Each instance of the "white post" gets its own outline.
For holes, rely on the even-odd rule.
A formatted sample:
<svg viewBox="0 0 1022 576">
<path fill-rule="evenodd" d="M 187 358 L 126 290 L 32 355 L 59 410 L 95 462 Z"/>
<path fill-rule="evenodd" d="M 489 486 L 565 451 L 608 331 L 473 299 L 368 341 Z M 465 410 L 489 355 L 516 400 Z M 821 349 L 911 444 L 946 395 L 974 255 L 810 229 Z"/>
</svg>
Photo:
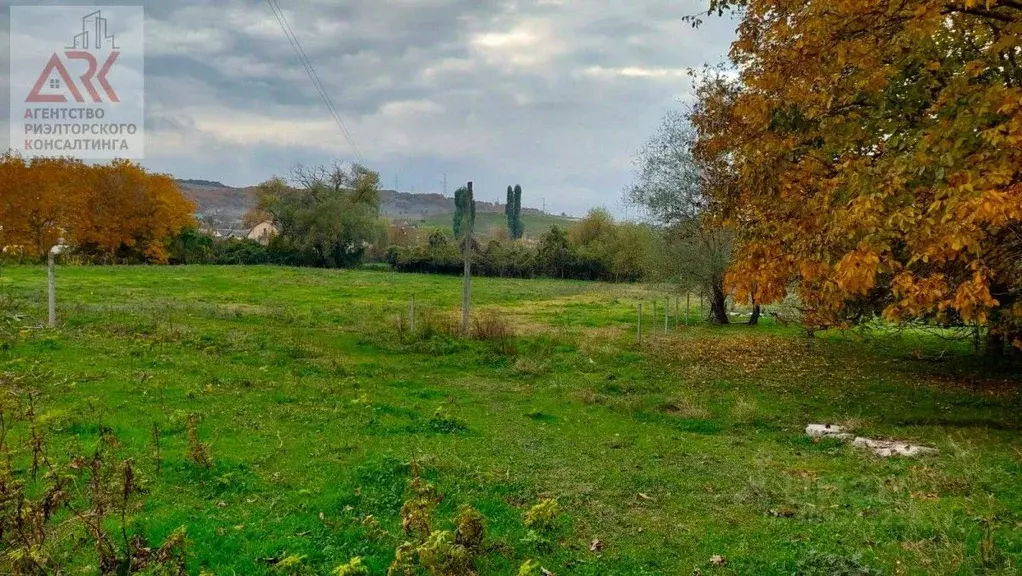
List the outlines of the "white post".
<svg viewBox="0 0 1022 576">
<path fill-rule="evenodd" d="M 55 267 L 54 254 L 51 250 L 48 257 L 48 327 L 53 329 L 56 325 L 55 298 L 55 276 L 54 269 Z"/>
<path fill-rule="evenodd" d="M 57 244 L 51 248 L 48 254 L 48 328 L 56 328 L 56 307 L 55 284 L 55 259 L 56 255 L 60 254 L 64 247 L 63 243 L 63 239 L 59 239 Z"/>
</svg>

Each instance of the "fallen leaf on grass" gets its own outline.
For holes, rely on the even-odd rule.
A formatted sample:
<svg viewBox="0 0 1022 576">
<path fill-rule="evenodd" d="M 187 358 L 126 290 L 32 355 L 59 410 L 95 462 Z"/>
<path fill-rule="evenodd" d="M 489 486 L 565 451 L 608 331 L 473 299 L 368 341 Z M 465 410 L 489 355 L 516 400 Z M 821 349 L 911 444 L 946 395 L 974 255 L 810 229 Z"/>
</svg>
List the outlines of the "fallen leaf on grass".
<svg viewBox="0 0 1022 576">
<path fill-rule="evenodd" d="M 550 571 L 544 567 L 541 567 L 541 574 L 544 576 L 555 576 L 553 572 Z"/>
<path fill-rule="evenodd" d="M 590 552 L 596 552 L 601 551 L 604 547 L 602 542 L 598 539 L 593 539 L 590 546 Z"/>
<path fill-rule="evenodd" d="M 649 501 L 653 501 L 653 498 L 644 493 L 639 492 L 638 495 L 641 499 Z"/>
<path fill-rule="evenodd" d="M 719 555 L 713 555 L 710 559 L 710 563 L 714 566 L 727 566 L 727 560 L 725 556 Z"/>
</svg>

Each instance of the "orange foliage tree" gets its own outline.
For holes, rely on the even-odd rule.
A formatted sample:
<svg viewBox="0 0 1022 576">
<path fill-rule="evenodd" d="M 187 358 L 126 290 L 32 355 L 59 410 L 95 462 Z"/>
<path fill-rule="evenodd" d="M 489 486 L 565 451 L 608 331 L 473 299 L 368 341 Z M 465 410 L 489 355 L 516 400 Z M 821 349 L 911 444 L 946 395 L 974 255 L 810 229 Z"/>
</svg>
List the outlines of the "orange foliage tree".
<svg viewBox="0 0 1022 576">
<path fill-rule="evenodd" d="M 865 314 L 880 313 L 892 321 L 919 319 L 990 326 L 990 352 L 1003 353 L 1009 340 L 1022 347 L 1022 34 L 1022 2 L 1011 0 L 949 2 L 943 0 L 712 0 L 710 13 L 732 10 L 741 19 L 730 57 L 738 78 L 725 73 L 702 81 L 692 121 L 698 133 L 697 153 L 704 161 L 727 162 L 739 185 L 715 191 L 714 208 L 737 231 L 738 243 L 729 279 L 741 297 L 751 295 L 758 301 L 776 300 L 795 285 L 806 309 L 806 323 L 816 326 L 845 326 Z"/>
<path fill-rule="evenodd" d="M 185 227 L 194 225 L 194 204 L 183 196 L 169 176 L 149 173 L 133 162 L 118 160 L 108 165 L 88 165 L 76 160 L 39 158 L 28 160 L 7 153 L 0 160 L 0 245 L 19 248 L 37 254 L 41 259 L 62 238 L 69 244 L 88 254 L 109 256 L 122 255 L 158 262 L 166 262 L 168 241 Z"/>
</svg>

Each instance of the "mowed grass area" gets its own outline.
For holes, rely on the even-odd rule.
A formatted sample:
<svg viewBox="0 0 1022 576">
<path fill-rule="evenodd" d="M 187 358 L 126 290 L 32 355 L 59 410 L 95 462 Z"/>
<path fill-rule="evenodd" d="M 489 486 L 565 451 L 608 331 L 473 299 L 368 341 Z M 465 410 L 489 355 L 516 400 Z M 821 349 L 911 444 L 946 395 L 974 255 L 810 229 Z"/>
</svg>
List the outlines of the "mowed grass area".
<svg viewBox="0 0 1022 576">
<path fill-rule="evenodd" d="M 797 330 L 773 326 L 691 327 L 635 344 L 635 304 L 661 296 L 642 287 L 559 281 L 476 279 L 472 286 L 478 310 L 501 310 L 517 325 L 516 355 L 503 354 L 487 343 L 436 336 L 426 340 L 401 338 L 395 324 L 414 294 L 419 310 L 456 311 L 462 286 L 457 278 L 370 271 L 329 271 L 258 267 L 68 267 L 58 270 L 61 328 L 45 331 L 45 268 L 5 266 L 0 273 L 0 296 L 6 320 L 17 316 L 29 328 L 0 355 L 0 372 L 42 391 L 38 407 L 52 453 L 71 443 L 96 444 L 101 426 L 111 427 L 150 488 L 131 525 L 157 542 L 182 525 L 191 541 L 189 573 L 207 570 L 217 575 L 274 573 L 271 560 L 297 554 L 308 573 L 325 573 L 356 555 L 376 574 L 384 574 L 402 537 L 399 515 L 413 458 L 443 496 L 433 527 L 449 529 L 460 504 L 473 504 L 487 519 L 486 553 L 476 562 L 479 574 L 513 574 L 530 557 L 557 575 L 830 574 L 841 559 L 861 555 L 861 562 L 889 574 L 1016 574 L 1022 561 L 1022 391 L 1017 375 L 975 373 L 958 367 L 955 356 L 935 354 L 942 341 L 856 342 L 852 337 L 803 338 Z M 861 435 L 892 436 L 937 446 L 938 457 L 885 460 L 833 441 L 814 443 L 803 436 L 809 421 L 852 424 Z M 523 525 L 522 514 L 541 498 L 556 498 L 561 512 L 554 530 L 538 539 Z M 214 468 L 204 471 L 185 459 L 187 415 L 199 414 L 202 439 L 210 442 Z M 156 475 L 150 431 L 154 421 L 163 429 L 163 471 Z M 713 555 L 726 557 L 726 566 L 709 562 Z"/>
</svg>

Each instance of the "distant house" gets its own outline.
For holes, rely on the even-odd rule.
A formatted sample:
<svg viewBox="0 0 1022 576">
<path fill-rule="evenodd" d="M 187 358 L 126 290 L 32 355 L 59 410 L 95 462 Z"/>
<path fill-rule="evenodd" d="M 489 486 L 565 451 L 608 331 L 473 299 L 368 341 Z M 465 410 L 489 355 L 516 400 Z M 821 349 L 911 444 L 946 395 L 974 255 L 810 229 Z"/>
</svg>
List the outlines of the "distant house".
<svg viewBox="0 0 1022 576">
<path fill-rule="evenodd" d="M 246 229 L 219 229 L 214 232 L 216 233 L 215 237 L 227 239 L 247 239 L 250 231 Z"/>
<path fill-rule="evenodd" d="M 268 245 L 271 238 L 277 235 L 279 232 L 275 225 L 270 221 L 264 221 L 253 228 L 247 233 L 247 238 L 258 242 L 263 245 Z"/>
<path fill-rule="evenodd" d="M 222 237 L 220 231 L 206 224 L 201 224 L 198 229 L 199 233 L 214 238 L 218 238 Z"/>
</svg>

